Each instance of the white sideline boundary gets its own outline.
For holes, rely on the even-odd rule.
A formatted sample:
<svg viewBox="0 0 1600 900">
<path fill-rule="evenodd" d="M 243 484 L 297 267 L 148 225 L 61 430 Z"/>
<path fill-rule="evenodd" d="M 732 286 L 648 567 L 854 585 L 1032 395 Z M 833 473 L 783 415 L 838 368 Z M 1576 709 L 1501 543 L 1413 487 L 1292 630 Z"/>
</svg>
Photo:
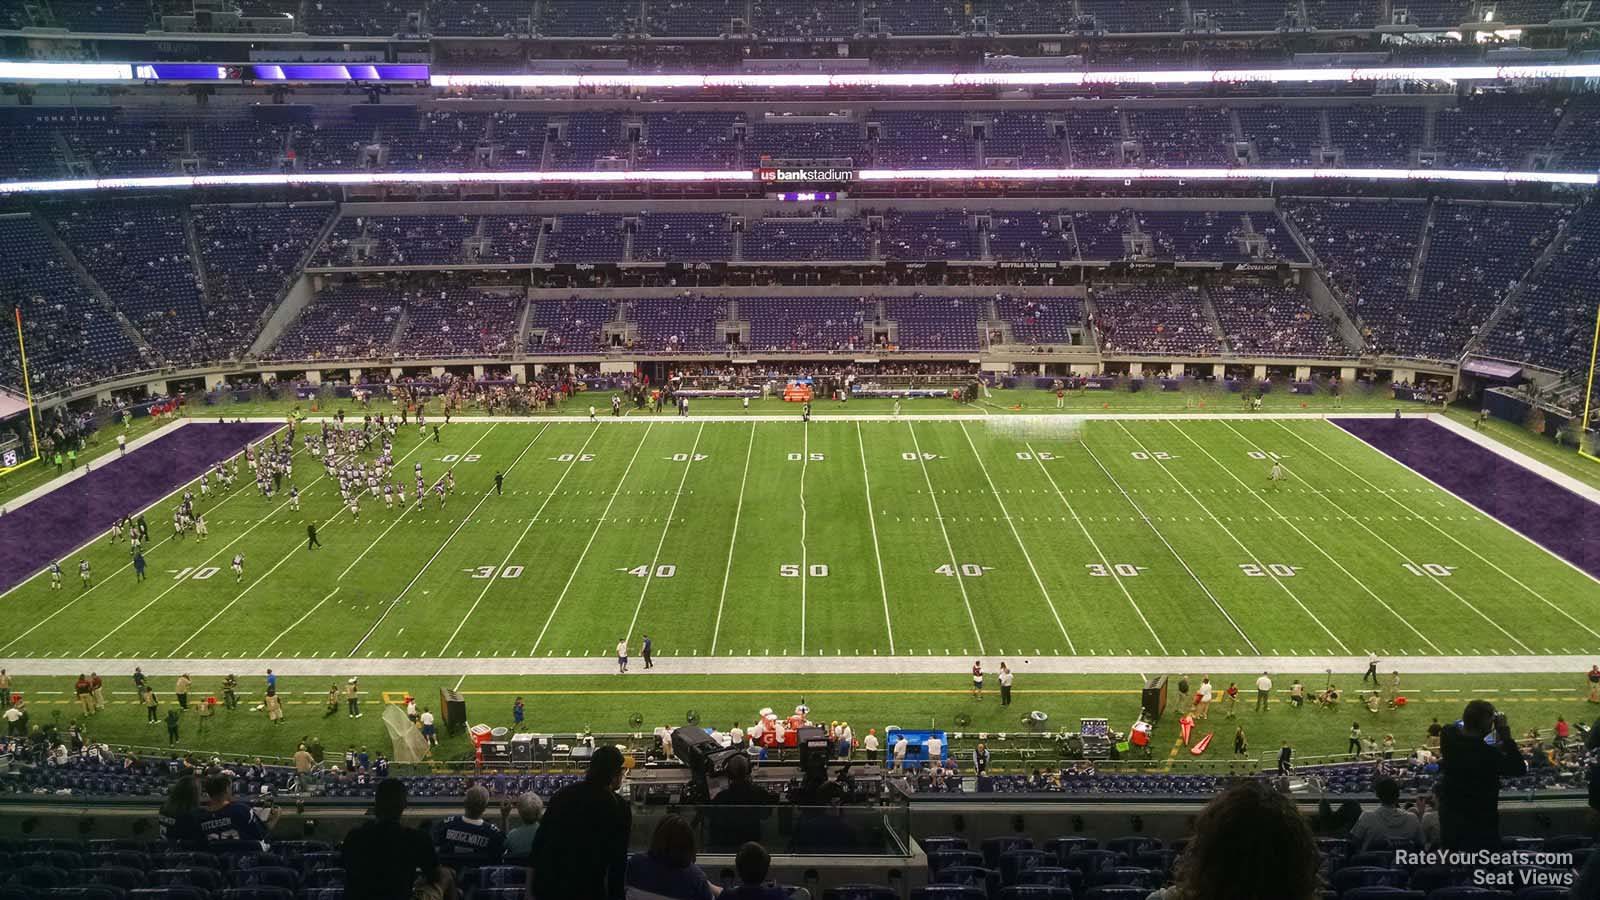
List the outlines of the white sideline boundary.
<svg viewBox="0 0 1600 900">
<path fill-rule="evenodd" d="M 139 665 L 148 676 L 205 675 L 258 672 L 270 668 L 281 677 L 378 676 L 604 676 L 618 688 L 646 689 L 642 683 L 657 675 L 969 675 L 971 654 L 926 656 L 818 656 L 678 657 L 657 655 L 655 669 L 618 676 L 615 660 L 608 655 L 581 659 L 560 657 L 419 658 L 415 657 L 292 659 L 279 658 L 171 659 L 126 658 L 9 660 L 7 667 L 12 676 L 75 677 L 83 671 L 126 672 Z M 1258 673 L 1324 675 L 1330 671 L 1356 680 L 1367 668 L 1366 656 L 1161 656 L 1019 657 L 1005 658 L 1022 680 L 1033 674 L 1074 675 L 1140 675 L 1152 672 L 1238 674 Z M 1572 655 L 1508 656 L 1408 656 L 1400 667 L 1406 675 L 1489 674 L 1570 674 L 1575 692 L 1583 689 L 1582 675 L 1595 661 L 1593 657 Z M 1346 690 L 1357 690 L 1361 685 L 1351 680 Z"/>
<path fill-rule="evenodd" d="M 693 415 L 687 417 L 666 413 L 636 416 L 604 417 L 591 421 L 587 415 L 553 416 L 452 416 L 450 424 L 599 424 L 603 426 L 637 426 L 651 423 L 662 424 L 697 425 L 704 423 L 801 423 L 801 412 L 797 408 L 791 415 Z M 1314 412 L 1245 412 L 1223 413 L 1205 411 L 1119 412 L 1063 412 L 1042 409 L 1032 413 L 1018 413 L 1008 418 L 1056 418 L 1146 420 L 1184 419 L 1272 419 L 1393 418 L 1392 412 L 1326 410 Z M 810 421 L 814 424 L 832 422 L 984 422 L 998 418 L 987 413 L 903 413 L 898 416 L 887 413 L 862 414 L 814 412 Z M 245 417 L 237 421 L 283 423 L 280 417 Z M 333 416 L 307 416 L 300 421 L 315 423 L 336 421 Z M 1405 418 L 1436 418 L 1436 413 L 1413 413 Z"/>
</svg>

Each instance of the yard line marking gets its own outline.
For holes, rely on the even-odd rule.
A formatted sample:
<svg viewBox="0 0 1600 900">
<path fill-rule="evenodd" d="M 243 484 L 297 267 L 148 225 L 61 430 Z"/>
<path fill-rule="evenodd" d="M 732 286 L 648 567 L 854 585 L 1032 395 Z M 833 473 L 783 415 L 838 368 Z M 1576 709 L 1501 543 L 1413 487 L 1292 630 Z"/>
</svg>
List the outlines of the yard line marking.
<svg viewBox="0 0 1600 900">
<path fill-rule="evenodd" d="M 97 579 L 93 585 L 77 594 L 70 600 L 58 607 L 43 619 L 5 644 L 0 646 L 0 651 L 7 649 L 73 606 L 76 602 L 110 581 L 112 577 L 131 568 L 131 560 L 112 571 L 110 576 L 103 579 Z M 132 515 L 134 519 L 164 503 L 197 482 L 198 477 L 179 486 L 168 494 L 154 501 L 148 506 Z M 43 575 L 46 569 L 12 587 L 0 595 L 0 600 Z M 101 541 L 106 533 L 102 532 L 67 556 L 78 555 Z M 219 501 L 212 509 L 216 509 L 245 492 L 241 489 L 234 491 Z M 169 534 L 149 546 L 150 551 L 173 540 L 174 536 Z M 263 442 L 279 432 L 274 432 L 262 438 Z M 302 452 L 294 450 L 292 455 Z M 308 487 L 315 484 L 315 479 Z"/>
<path fill-rule="evenodd" d="M 1426 519 L 1422 519 L 1426 524 L 1475 557 L 1531 594 L 1575 624 L 1587 631 L 1592 635 L 1600 638 L 1600 633 L 1573 616 L 1569 613 L 1552 602 L 1543 595 L 1490 560 L 1480 554 L 1474 549 L 1437 525 Z M 1490 518 L 1503 528 L 1512 533 L 1522 537 L 1534 546 L 1546 551 L 1548 554 L 1549 550 L 1515 529 L 1506 526 L 1498 520 Z M 1341 461 L 1328 454 L 1320 448 L 1315 448 L 1321 453 L 1329 458 L 1346 471 L 1351 473 L 1364 482 L 1369 483 L 1364 477 L 1356 473 Z M 1413 469 L 1396 460 L 1394 462 L 1404 468 L 1409 472 L 1427 480 L 1425 476 Z M 1443 491 L 1451 497 L 1461 502 L 1466 503 L 1466 501 L 1439 485 L 1434 485 L 1438 489 Z M 1571 562 L 1552 553 L 1551 555 L 1571 566 Z M 1402 503 L 1391 494 L 1387 498 L 1398 504 Z M 1292 430 L 1285 428 L 1284 430 L 1289 431 L 1291 434 L 1295 434 Z M 1296 433 L 1296 437 L 1304 442 Z M 1434 483 L 1429 480 L 1430 485 Z M 1467 505 L 1472 506 L 1469 502 Z M 1354 438 L 1359 441 L 1359 438 Z"/>
<path fill-rule="evenodd" d="M 802 420 L 802 434 L 801 473 L 799 486 L 801 563 L 800 568 L 800 623 L 801 627 L 800 652 L 803 656 L 806 651 L 807 575 L 808 559 L 806 539 L 807 529 L 807 510 L 804 491 L 809 452 L 809 421 Z"/>
<path fill-rule="evenodd" d="M 293 623 L 281 632 L 263 648 L 261 656 L 265 656 L 277 642 L 301 624 L 342 589 L 336 586 L 332 591 L 320 600 L 302 615 Z"/>
<path fill-rule="evenodd" d="M 875 514 L 873 508 L 861 427 L 858 421 L 856 427 L 860 455 L 863 468 L 864 491 L 866 499 L 869 523 L 873 543 L 874 555 L 882 599 L 888 636 L 890 656 L 894 654 L 894 642 L 892 628 L 892 620 L 887 595 L 887 591 L 875 522 Z"/>
<path fill-rule="evenodd" d="M 1054 491 L 1065 507 L 1070 517 L 1078 526 L 1107 571 L 1112 572 L 1113 581 L 1117 584 L 1135 612 L 1152 636 L 1163 655 L 1167 655 L 1168 651 L 1146 616 L 1138 606 L 1120 575 L 1116 574 L 1114 567 L 1094 537 L 1068 501 L 1051 474 L 1029 442 L 1025 444 L 1030 454 L 1039 466 Z"/>
<path fill-rule="evenodd" d="M 184 581 L 177 581 L 119 623 L 83 652 L 86 655 L 130 622 L 139 617 L 161 599 L 182 585 Z M 276 509 L 257 521 L 244 531 L 222 546 L 213 554 L 201 563 L 202 567 L 226 553 L 227 549 L 240 540 L 256 528 L 270 520 L 270 516 L 276 512 L 280 512 L 288 506 L 288 499 L 278 505 Z M 319 475 L 308 484 L 307 491 L 302 494 L 309 493 L 310 488 L 327 477 L 325 473 Z M 402 460 L 407 458 L 425 445 L 420 441 Z M 343 513 L 346 508 L 341 504 L 334 518 Z M 262 580 L 258 579 L 252 582 L 252 586 Z M 330 517 L 329 522 L 334 521 Z M 298 546 L 298 538 L 295 545 Z M 266 577 L 265 573 L 262 578 Z"/>
<path fill-rule="evenodd" d="M 1509 632 L 1436 576 L 1417 565 L 1411 556 L 1398 548 L 1362 522 L 1355 523 L 1390 549 L 1403 560 L 1426 574 L 1429 579 L 1463 604 L 1528 653 L 1534 652 L 1531 648 Z M 1290 429 L 1284 428 L 1290 435 L 1323 455 L 1367 485 L 1376 487 L 1365 478 Z M 1394 499 L 1392 494 L 1378 489 L 1377 493 Z"/>
<path fill-rule="evenodd" d="M 958 425 L 972 450 L 991 491 L 995 496 L 1007 524 L 1057 624 L 1069 647 L 1069 652 L 1076 654 L 1075 646 L 1044 583 L 1035 566 L 1028 551 L 1017 530 L 1012 517 L 992 479 L 985 463 L 963 422 Z"/>
<path fill-rule="evenodd" d="M 482 498 L 478 498 L 478 502 L 471 512 L 467 512 L 467 516 L 446 536 L 442 544 L 438 544 L 438 549 L 435 549 L 434 556 L 427 557 L 427 560 L 411 579 L 410 581 L 406 581 L 406 586 L 400 590 L 384 609 L 384 612 L 378 613 L 378 620 L 373 621 L 373 626 L 368 628 L 360 641 L 355 642 L 355 646 L 350 649 L 349 657 L 354 657 L 356 651 L 362 649 L 362 645 L 369 641 L 378 628 L 386 618 L 389 618 L 389 613 L 394 612 L 395 606 L 418 582 L 422 580 L 422 573 L 427 572 L 431 566 L 450 545 L 450 541 L 456 540 L 456 536 L 467 524 L 472 517 L 472 512 L 478 511 L 478 506 L 483 506 L 483 502 L 489 499 L 488 490 L 484 490 Z M 533 434 L 533 438 L 522 450 L 506 469 L 507 472 L 520 461 L 533 446 L 534 442 L 539 439 L 539 435 L 544 433 L 544 429 L 539 429 L 539 434 Z"/>
<path fill-rule="evenodd" d="M 1117 490 L 1121 492 L 1124 498 L 1169 551 L 1178 563 L 1242 637 L 1253 653 L 1260 655 L 1258 649 L 1223 607 L 1218 599 L 1193 570 L 1175 548 L 1160 531 L 1149 517 L 1093 451 L 1086 441 L 1079 441 L 1081 445 Z"/>
<path fill-rule="evenodd" d="M 957 561 L 944 519 L 937 500 L 923 454 L 912 423 L 907 421 L 907 425 L 934 510 L 957 582 L 980 653 L 984 652 L 983 642 L 979 631 L 965 585 L 965 577 L 961 573 L 961 564 Z"/>
<path fill-rule="evenodd" d="M 1421 633 L 1406 617 L 1402 616 L 1367 585 L 1324 549 L 1320 543 L 1311 539 L 1277 510 L 1262 493 L 1252 492 L 1258 500 L 1268 507 L 1274 514 L 1364 591 L 1404 624 L 1437 653 L 1443 654 L 1443 650 Z M 1172 422 L 1173 427 L 1186 439 L 1243 487 L 1249 488 L 1247 484 L 1230 469 L 1214 457 L 1203 445 L 1196 441 L 1176 423 Z M 1230 423 L 1224 422 L 1227 427 L 1240 437 L 1247 445 L 1264 452 L 1259 445 L 1247 438 Z M 1291 471 L 1288 466 L 1280 461 L 1286 471 Z"/>
<path fill-rule="evenodd" d="M 497 581 L 499 573 L 504 570 L 509 561 L 528 534 L 567 477 L 573 470 L 600 426 L 596 424 L 579 450 L 568 463 L 554 487 L 548 492 L 533 516 L 528 519 L 520 535 L 507 552 L 496 570 L 496 578 L 488 579 L 477 597 L 440 650 L 441 656 L 448 649 L 489 591 Z"/>
<path fill-rule="evenodd" d="M 400 515 L 396 517 L 372 543 L 365 549 L 341 573 L 336 580 L 342 581 L 348 574 L 370 551 L 374 547 L 398 524 L 405 518 L 408 512 L 413 510 L 409 507 L 401 510 Z M 498 425 L 492 425 L 487 431 L 469 446 L 462 456 L 469 454 L 484 440 L 489 436 Z M 529 446 L 536 442 L 550 425 L 545 424 L 536 434 Z M 468 514 L 468 519 L 474 514 L 483 501 L 481 499 L 478 505 L 473 508 Z M 433 482 L 436 485 L 444 478 L 441 476 Z M 420 505 L 415 509 L 420 510 Z"/>
<path fill-rule="evenodd" d="M 1272 582 L 1276 584 L 1346 653 L 1350 652 L 1348 646 L 1332 632 L 1320 618 L 1305 605 L 1294 591 L 1281 579 L 1270 571 L 1237 535 L 1225 526 L 1212 510 L 1201 501 L 1172 471 L 1166 462 L 1153 453 L 1121 423 L 1117 422 L 1119 429 L 1156 463 L 1161 470 L 1204 512 L 1218 525 L 1252 562 L 1263 568 Z M 1224 610 L 1224 616 L 1233 621 Z"/>
<path fill-rule="evenodd" d="M 589 538 L 574 565 L 531 650 L 530 655 L 536 653 L 578 573 L 593 543 L 606 520 L 617 496 L 619 496 L 633 465 L 657 420 L 650 420 L 615 489 L 610 492 L 610 497 Z"/>
<path fill-rule="evenodd" d="M 660 538 L 651 560 L 650 567 L 646 574 L 637 604 L 624 639 L 630 641 L 649 588 L 654 578 L 660 555 L 670 531 L 673 519 L 696 455 L 699 441 L 706 426 L 702 422 L 696 432 L 677 490 L 674 495 Z"/>
<path fill-rule="evenodd" d="M 727 591 L 731 576 L 731 569 L 738 532 L 746 483 L 752 452 L 757 423 L 751 422 L 750 433 L 745 461 L 741 478 L 733 528 L 730 538 L 728 553 L 714 628 L 713 637 L 710 647 L 710 653 L 715 654 L 720 633 L 720 624 L 723 613 Z"/>
</svg>

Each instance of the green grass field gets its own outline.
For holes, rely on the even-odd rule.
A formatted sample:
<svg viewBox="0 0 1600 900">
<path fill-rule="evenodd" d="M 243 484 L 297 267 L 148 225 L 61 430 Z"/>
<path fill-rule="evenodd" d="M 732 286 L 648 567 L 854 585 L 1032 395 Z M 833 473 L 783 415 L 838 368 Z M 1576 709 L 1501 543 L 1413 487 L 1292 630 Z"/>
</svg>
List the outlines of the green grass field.
<svg viewBox="0 0 1600 900">
<path fill-rule="evenodd" d="M 1351 657 L 1373 650 L 1386 657 L 1600 654 L 1600 585 L 1321 419 L 1088 419 L 1073 433 L 1056 420 L 1019 432 L 993 418 L 963 420 L 682 421 L 675 418 L 451 424 L 438 445 L 405 428 L 395 448 L 403 478 L 419 460 L 430 482 L 452 467 L 458 484 L 447 505 L 389 511 L 368 497 L 354 522 L 319 466 L 303 454 L 294 471 L 304 496 L 299 514 L 242 484 L 201 504 L 212 534 L 206 543 L 168 538 L 169 503 L 154 509 L 149 579 L 135 584 L 125 546 L 101 542 L 86 552 L 100 580 L 85 591 L 70 570 L 59 593 L 38 577 L 6 595 L 0 649 L 4 658 L 203 660 L 313 660 L 402 659 L 436 674 L 475 671 L 461 660 L 529 659 L 530 671 L 602 672 L 618 639 L 652 636 L 662 668 L 689 657 L 713 672 L 725 657 L 806 657 L 822 670 L 867 671 L 905 657 L 945 659 L 940 671 L 959 672 L 977 656 L 988 663 L 1115 657 Z M 1278 491 L 1266 490 L 1270 459 L 1281 458 L 1291 477 Z M 324 548 L 305 549 L 306 522 L 318 522 Z M 242 581 L 227 569 L 234 552 L 247 557 Z M 493 493 L 495 470 L 506 472 L 504 496 Z"/>
</svg>

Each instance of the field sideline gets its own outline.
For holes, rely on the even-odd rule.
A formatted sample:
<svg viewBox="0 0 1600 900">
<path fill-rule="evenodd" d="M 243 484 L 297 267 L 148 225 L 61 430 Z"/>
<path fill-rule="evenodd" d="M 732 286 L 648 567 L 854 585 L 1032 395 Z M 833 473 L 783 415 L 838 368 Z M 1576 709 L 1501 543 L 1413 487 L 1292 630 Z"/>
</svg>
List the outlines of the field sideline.
<svg viewBox="0 0 1600 900">
<path fill-rule="evenodd" d="M 1371 649 L 1413 671 L 1571 671 L 1600 650 L 1600 583 L 1323 419 L 1321 415 L 1128 414 L 1085 417 L 1073 432 L 1053 417 L 832 415 L 803 426 L 796 415 L 601 418 L 456 419 L 437 445 L 404 428 L 395 448 L 401 474 L 421 460 L 429 482 L 453 466 L 459 487 L 446 506 L 390 512 L 368 498 L 354 522 L 309 457 L 296 464 L 304 501 L 298 516 L 243 485 L 202 505 L 212 531 L 208 543 L 167 538 L 167 506 L 153 509 L 149 580 L 135 585 L 124 546 L 100 542 L 85 551 L 102 581 L 83 591 L 70 570 L 60 593 L 37 577 L 7 594 L 0 653 L 14 670 L 55 674 L 62 665 L 120 671 L 138 662 L 207 673 L 273 660 L 285 672 L 602 673 L 619 638 L 653 637 L 658 657 L 679 672 L 960 672 L 977 656 L 1043 672 L 1128 672 L 1268 663 L 1278 671 L 1345 669 Z M 1277 491 L 1267 490 L 1266 470 L 1277 457 L 1291 476 Z M 304 550 L 305 522 L 316 519 L 325 548 Z M 236 584 L 225 564 L 235 551 L 246 554 L 246 576 Z M 506 495 L 493 494 L 495 469 L 506 472 Z"/>
</svg>

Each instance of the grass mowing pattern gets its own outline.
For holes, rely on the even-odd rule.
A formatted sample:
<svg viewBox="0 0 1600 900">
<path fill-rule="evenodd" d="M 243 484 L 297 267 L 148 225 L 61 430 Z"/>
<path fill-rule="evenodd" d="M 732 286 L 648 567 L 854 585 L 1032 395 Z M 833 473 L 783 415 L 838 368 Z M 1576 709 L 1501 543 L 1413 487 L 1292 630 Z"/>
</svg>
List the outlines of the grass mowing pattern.
<svg viewBox="0 0 1600 900">
<path fill-rule="evenodd" d="M 954 672 L 976 657 L 1174 655 L 1478 655 L 1600 652 L 1600 585 L 1322 420 L 1088 419 L 1079 439 L 1007 433 L 979 421 L 684 422 L 451 424 L 438 445 L 404 428 L 395 449 L 402 477 L 420 459 L 430 482 L 453 465 L 458 487 L 446 506 L 390 512 L 367 498 L 358 523 L 340 508 L 335 488 L 307 458 L 296 464 L 302 511 L 259 497 L 244 478 L 231 496 L 201 503 L 212 534 L 207 542 L 165 540 L 148 551 L 151 578 L 136 585 L 122 545 L 97 544 L 87 552 L 102 585 L 83 593 L 70 572 L 60 593 L 38 577 L 7 595 L 0 650 L 7 657 L 395 658 L 609 657 L 618 638 L 652 635 L 658 656 L 948 656 Z M 1274 453 L 1292 476 L 1277 492 L 1264 489 Z M 324 548 L 305 550 L 305 522 L 318 521 Z M 226 564 L 235 551 L 246 554 L 245 578 L 236 584 Z M 171 508 L 163 503 L 148 517 L 159 533 Z M 493 495 L 495 470 L 506 472 L 506 495 Z"/>
</svg>

